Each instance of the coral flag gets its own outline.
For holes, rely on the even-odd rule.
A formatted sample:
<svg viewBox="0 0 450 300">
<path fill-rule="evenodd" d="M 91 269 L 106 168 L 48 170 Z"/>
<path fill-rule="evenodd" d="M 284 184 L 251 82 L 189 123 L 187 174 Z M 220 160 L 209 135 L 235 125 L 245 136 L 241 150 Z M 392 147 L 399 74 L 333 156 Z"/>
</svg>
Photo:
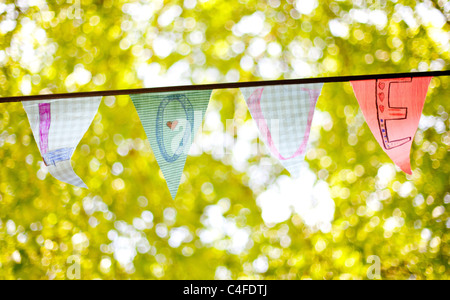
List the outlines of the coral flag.
<svg viewBox="0 0 450 300">
<path fill-rule="evenodd" d="M 40 150 L 41 155 L 48 170 L 52 176 L 61 181 L 78 187 L 87 188 L 85 184 L 74 171 L 71 165 L 71 158 L 78 144 L 81 140 L 91 124 L 97 112 L 101 101 L 101 97 L 61 99 L 54 100 L 32 101 L 22 103 L 27 115 L 36 142 Z"/>
<path fill-rule="evenodd" d="M 316 83 L 314 84 L 286 85 L 271 86 L 254 88 L 241 88 L 251 114 L 257 125 L 261 137 L 271 152 L 290 173 L 294 177 L 300 176 L 301 165 L 305 154 L 310 132 L 311 125 L 317 101 L 321 93 L 323 83 Z"/>
<path fill-rule="evenodd" d="M 418 127 L 419 122 L 430 82 L 432 77 L 423 77 L 419 78 L 406 78 L 384 79 L 357 81 L 351 82 L 357 99 L 366 121 L 373 134 L 382 148 L 397 166 L 399 166 L 405 173 L 412 174 L 410 162 L 410 153 L 413 139 Z"/>
<path fill-rule="evenodd" d="M 130 95 L 147 136 L 156 159 L 160 167 L 165 179 L 172 197 L 174 199 L 177 193 L 187 156 L 195 135 L 202 123 L 211 96 L 212 90 L 204 91 L 191 91 L 167 93 L 159 93 Z"/>
</svg>

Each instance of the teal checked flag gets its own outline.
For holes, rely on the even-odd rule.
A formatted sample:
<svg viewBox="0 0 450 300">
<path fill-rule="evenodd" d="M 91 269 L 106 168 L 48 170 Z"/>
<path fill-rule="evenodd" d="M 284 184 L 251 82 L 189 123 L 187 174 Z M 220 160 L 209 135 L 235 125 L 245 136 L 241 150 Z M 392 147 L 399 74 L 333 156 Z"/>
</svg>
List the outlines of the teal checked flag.
<svg viewBox="0 0 450 300">
<path fill-rule="evenodd" d="M 207 90 L 203 91 L 191 91 L 160 93 L 142 94 L 130 95 L 138 114 L 156 159 L 160 167 L 168 186 L 170 192 L 173 199 L 175 198 L 177 193 L 187 156 L 195 135 L 201 125 L 211 96 L 212 90 Z"/>
</svg>

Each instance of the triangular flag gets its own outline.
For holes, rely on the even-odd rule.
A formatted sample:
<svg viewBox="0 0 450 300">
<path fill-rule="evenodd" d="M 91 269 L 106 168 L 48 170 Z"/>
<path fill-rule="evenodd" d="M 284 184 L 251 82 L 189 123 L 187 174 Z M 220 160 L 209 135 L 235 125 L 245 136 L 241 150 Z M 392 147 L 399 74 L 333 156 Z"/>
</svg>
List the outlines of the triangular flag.
<svg viewBox="0 0 450 300">
<path fill-rule="evenodd" d="M 81 140 L 91 124 L 97 112 L 101 101 L 101 97 L 92 97 L 88 98 L 80 98 L 49 100 L 31 101 L 22 103 L 27 115 L 35 140 L 39 148 L 45 164 L 48 168 L 49 173 L 58 180 L 78 187 L 87 188 L 85 184 L 74 171 L 71 165 L 71 158 L 78 144 Z"/>
<path fill-rule="evenodd" d="M 130 95 L 138 114 L 151 146 L 156 159 L 160 167 L 166 181 L 173 200 L 177 193 L 187 156 L 195 135 L 201 125 L 211 96 L 212 90 L 206 90 L 204 91 L 192 91 L 161 93 Z"/>
<path fill-rule="evenodd" d="M 300 176 L 301 165 L 304 159 L 305 154 L 316 104 L 322 89 L 324 83 L 318 83 L 314 84 L 286 85 L 246 88 L 240 88 L 246 100 L 251 114 L 257 125 L 261 137 L 270 151 L 290 173 L 294 177 Z"/>
<path fill-rule="evenodd" d="M 418 127 L 419 122 L 430 82 L 432 77 L 423 77 L 419 78 L 406 78 L 384 79 L 356 81 L 351 82 L 357 99 L 366 121 L 373 134 L 382 148 L 397 166 L 399 166 L 405 173 L 412 174 L 410 162 L 410 153 L 413 139 Z"/>
</svg>

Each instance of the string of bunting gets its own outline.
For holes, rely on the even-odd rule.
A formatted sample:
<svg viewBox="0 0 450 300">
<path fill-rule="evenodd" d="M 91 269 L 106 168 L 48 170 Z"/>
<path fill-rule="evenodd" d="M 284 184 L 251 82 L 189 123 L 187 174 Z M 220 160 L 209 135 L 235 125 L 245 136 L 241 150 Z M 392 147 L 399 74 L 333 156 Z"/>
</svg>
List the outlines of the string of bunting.
<svg viewBox="0 0 450 300">
<path fill-rule="evenodd" d="M 400 73 L 263 81 L 242 82 L 120 90 L 5 97 L 0 98 L 0 103 L 22 102 L 34 136 L 44 162 L 50 174 L 60 181 L 83 188 L 88 188 L 71 167 L 71 158 L 76 148 L 95 117 L 103 96 L 130 95 L 138 114 L 156 159 L 167 183 L 172 198 L 176 197 L 187 156 L 195 135 L 202 123 L 213 90 L 239 88 L 244 96 L 250 112 L 258 128 L 260 136 L 271 153 L 290 173 L 293 177 L 298 177 L 305 154 L 316 105 L 321 93 L 324 83 L 337 82 L 350 82 L 365 119 L 375 138 L 383 150 L 400 169 L 408 174 L 412 174 L 410 162 L 410 152 L 414 136 L 417 130 L 431 79 L 436 76 L 450 76 L 450 71 L 435 71 L 431 72 Z"/>
</svg>

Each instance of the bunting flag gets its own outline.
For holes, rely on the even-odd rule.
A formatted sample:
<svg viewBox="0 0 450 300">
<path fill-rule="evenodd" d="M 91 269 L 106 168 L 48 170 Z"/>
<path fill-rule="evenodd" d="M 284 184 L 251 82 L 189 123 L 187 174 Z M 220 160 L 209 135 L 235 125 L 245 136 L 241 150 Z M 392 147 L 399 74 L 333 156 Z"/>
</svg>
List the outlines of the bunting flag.
<svg viewBox="0 0 450 300">
<path fill-rule="evenodd" d="M 22 103 L 27 115 L 34 137 L 39 149 L 44 162 L 52 176 L 61 181 L 78 187 L 87 188 L 85 184 L 74 171 L 71 165 L 71 158 L 77 146 L 92 122 L 97 112 L 101 101 L 101 97 L 93 97 L 89 98 L 80 98 L 49 100 L 31 101 Z"/>
<path fill-rule="evenodd" d="M 357 81 L 351 81 L 354 91 L 366 121 L 373 134 L 382 148 L 397 166 L 401 168 L 405 173 L 412 174 L 410 162 L 410 153 L 413 139 L 418 127 L 419 122 L 430 82 L 432 77 L 423 77 L 419 78 L 406 78 L 384 79 Z"/>
<path fill-rule="evenodd" d="M 301 164 L 304 159 L 305 154 L 316 104 L 322 89 L 324 83 L 316 83 L 312 84 L 284 85 L 260 87 L 256 88 L 240 88 L 245 98 L 252 117 L 255 121 L 259 130 L 261 137 L 270 151 L 290 173 L 294 177 L 299 177 L 301 168 Z"/>
<path fill-rule="evenodd" d="M 211 96 L 212 90 L 206 90 L 204 91 L 191 91 L 167 93 L 158 93 L 130 95 L 145 131 L 157 161 L 160 167 L 168 186 L 171 195 L 174 200 L 177 193 L 187 156 L 195 134 L 201 125 Z"/>
</svg>

